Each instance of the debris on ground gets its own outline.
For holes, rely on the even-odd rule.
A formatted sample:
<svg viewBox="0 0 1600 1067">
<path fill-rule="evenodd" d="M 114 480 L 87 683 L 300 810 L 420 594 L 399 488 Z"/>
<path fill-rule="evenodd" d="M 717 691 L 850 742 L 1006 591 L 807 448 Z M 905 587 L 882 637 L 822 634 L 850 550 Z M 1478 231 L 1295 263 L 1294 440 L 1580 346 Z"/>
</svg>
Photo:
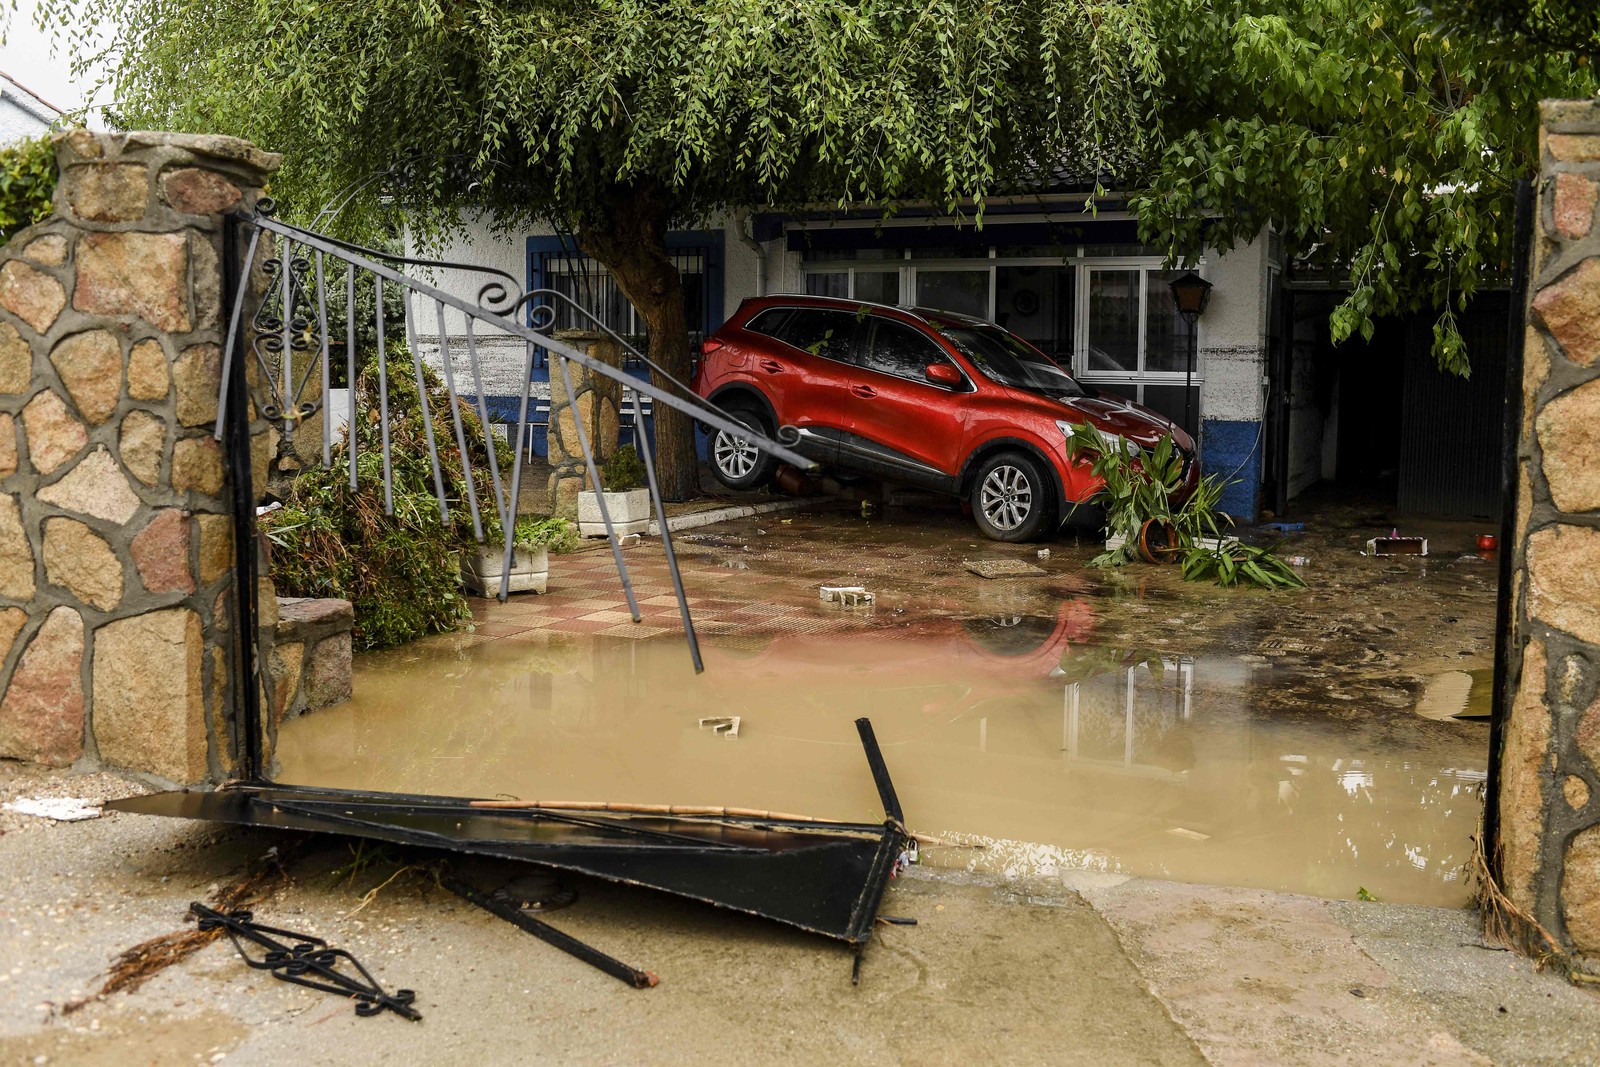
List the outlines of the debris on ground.
<svg viewBox="0 0 1600 1067">
<path fill-rule="evenodd" d="M 1287 535 L 1305 532 L 1306 526 L 1304 522 L 1269 522 L 1261 524 L 1260 529 L 1268 530 Z"/>
<path fill-rule="evenodd" d="M 576 958 L 639 989 L 650 988 L 659 984 L 659 977 L 654 973 L 632 967 L 528 914 L 526 910 L 505 902 L 496 894 L 485 894 L 475 887 L 448 874 L 441 874 L 440 884 L 464 900 L 533 935 Z"/>
<path fill-rule="evenodd" d="M 387 1010 L 411 1021 L 420 1021 L 422 1015 L 412 1007 L 415 997 L 413 990 L 401 989 L 389 994 L 351 953 L 332 947 L 323 939 L 307 934 L 256 923 L 251 912 L 243 910 L 221 912 L 194 901 L 189 909 L 196 918 L 199 932 L 223 932 L 249 968 L 267 970 L 278 980 L 353 999 L 357 1017 L 373 1017 Z M 264 950 L 259 959 L 250 955 L 246 942 Z M 346 963 L 357 973 L 353 976 L 341 969 Z"/>
<path fill-rule="evenodd" d="M 1424 537 L 1391 535 L 1390 536 L 1373 538 L 1367 542 L 1367 554 L 1371 556 L 1390 556 L 1405 555 L 1428 556 L 1428 540 Z"/>
<path fill-rule="evenodd" d="M 165 934 L 149 939 L 122 952 L 113 963 L 100 989 L 92 995 L 66 1004 L 63 1013 L 72 1013 L 92 1002 L 114 994 L 134 991 L 156 975 L 191 955 L 220 936 L 221 930 L 196 928 Z M 233 912 L 262 897 L 286 880 L 284 865 L 289 855 L 298 850 L 301 843 L 297 840 L 284 849 L 274 846 L 265 853 L 260 863 L 230 884 L 219 889 L 211 896 L 217 911 Z"/>
<path fill-rule="evenodd" d="M 714 733 L 718 733 L 727 738 L 738 738 L 741 721 L 741 716 L 715 716 L 702 718 L 698 720 L 699 727 L 704 728 L 710 726 Z"/>
<path fill-rule="evenodd" d="M 848 822 L 729 808 L 483 799 L 279 786 L 260 782 L 238 782 L 207 792 L 175 791 L 113 801 L 110 809 L 239 825 L 328 832 L 375 841 L 491 856 L 658 890 L 772 920 L 844 942 L 854 950 L 852 981 L 856 979 L 896 857 L 912 839 L 869 719 L 854 722 L 885 814 L 882 822 Z M 625 981 L 653 986 L 655 977 L 612 959 L 465 883 L 441 874 L 440 884 L 482 908 Z M 208 929 L 149 942 L 132 951 L 134 963 L 148 950 L 161 949 L 164 967 L 199 947 L 221 928 L 214 919 Z M 212 909 L 226 917 L 238 909 L 237 903 Z M 175 938 L 183 952 L 168 951 Z"/>
<path fill-rule="evenodd" d="M 862 586 L 836 586 L 824 585 L 819 587 L 819 598 L 822 602 L 839 604 L 844 607 L 868 606 L 874 603 L 876 597 Z"/>
<path fill-rule="evenodd" d="M 1034 577 L 1048 575 L 1047 571 L 1024 560 L 1008 559 L 964 560 L 962 565 L 970 572 L 986 579 L 993 579 L 1015 577 Z"/>
<path fill-rule="evenodd" d="M 98 818 L 102 813 L 103 800 L 88 798 L 21 798 L 4 803 L 3 811 L 61 822 L 72 822 Z"/>
</svg>

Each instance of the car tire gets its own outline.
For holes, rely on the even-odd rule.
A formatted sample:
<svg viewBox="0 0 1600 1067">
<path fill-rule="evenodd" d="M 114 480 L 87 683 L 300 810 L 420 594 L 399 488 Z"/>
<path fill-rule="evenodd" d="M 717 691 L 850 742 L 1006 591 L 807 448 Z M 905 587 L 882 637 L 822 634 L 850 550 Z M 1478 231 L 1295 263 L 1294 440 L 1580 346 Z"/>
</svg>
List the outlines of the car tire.
<svg viewBox="0 0 1600 1067">
<path fill-rule="evenodd" d="M 1023 452 L 1007 451 L 989 458 L 980 465 L 972 481 L 969 496 L 974 522 L 984 535 L 993 540 L 1014 543 L 1032 541 L 1048 533 L 1053 528 L 1055 508 L 1053 484 L 1040 463 Z"/>
<path fill-rule="evenodd" d="M 713 474 L 722 485 L 735 490 L 749 490 L 761 487 L 771 480 L 778 464 L 773 457 L 758 450 L 746 441 L 722 430 L 713 430 L 710 437 L 709 454 Z M 732 420 L 770 437 L 772 430 L 763 414 L 749 407 L 735 406 L 726 410 Z"/>
</svg>

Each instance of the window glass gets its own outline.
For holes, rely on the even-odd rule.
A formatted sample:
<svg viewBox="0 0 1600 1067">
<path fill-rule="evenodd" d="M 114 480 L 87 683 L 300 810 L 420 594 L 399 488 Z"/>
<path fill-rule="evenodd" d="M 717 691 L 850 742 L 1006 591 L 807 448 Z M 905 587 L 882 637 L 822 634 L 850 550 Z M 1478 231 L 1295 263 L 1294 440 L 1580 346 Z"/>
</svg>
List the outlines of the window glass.
<svg viewBox="0 0 1600 1067">
<path fill-rule="evenodd" d="M 1069 363 L 1074 344 L 1073 328 L 1075 303 L 1074 272 L 1073 267 L 997 265 L 996 273 L 995 322 L 1022 337 L 1053 357 Z"/>
<path fill-rule="evenodd" d="M 851 312 L 825 309 L 801 308 L 794 311 L 776 336 L 786 343 L 816 355 L 843 362 L 850 362 L 852 355 L 851 343 L 857 323 L 857 315 Z"/>
<path fill-rule="evenodd" d="M 1152 271 L 1147 273 L 1145 369 L 1149 371 L 1184 372 L 1187 368 L 1190 355 L 1190 326 L 1176 311 L 1169 284 L 1186 272 L 1176 271 Z"/>
<path fill-rule="evenodd" d="M 989 248 L 984 245 L 940 245 L 936 246 L 914 247 L 909 251 L 912 259 L 956 259 L 989 258 Z"/>
<path fill-rule="evenodd" d="M 782 327 L 794 309 L 786 308 L 769 308 L 759 313 L 746 325 L 747 330 L 776 338 L 782 336 Z"/>
<path fill-rule="evenodd" d="M 849 274 L 846 270 L 838 272 L 812 272 L 806 274 L 806 290 L 807 295 L 845 298 L 849 297 Z"/>
<path fill-rule="evenodd" d="M 855 299 L 890 305 L 898 305 L 900 301 L 900 271 L 871 271 L 858 269 L 855 273 Z"/>
<path fill-rule="evenodd" d="M 919 381 L 926 380 L 926 367 L 937 362 L 950 362 L 936 343 L 911 326 L 882 318 L 875 319 L 871 343 L 861 364 L 867 369 Z"/>
<path fill-rule="evenodd" d="M 968 315 L 985 319 L 989 317 L 989 270 L 933 270 L 921 269 L 916 274 L 916 306 Z"/>
<path fill-rule="evenodd" d="M 967 356 L 985 376 L 1000 384 L 1053 396 L 1080 396 L 1085 391 L 1061 366 L 1017 337 L 998 327 L 982 326 L 940 328 L 941 334 Z"/>
<path fill-rule="evenodd" d="M 1141 272 L 1137 270 L 1091 271 L 1089 282 L 1087 369 L 1091 372 L 1138 372 L 1139 311 Z"/>
</svg>

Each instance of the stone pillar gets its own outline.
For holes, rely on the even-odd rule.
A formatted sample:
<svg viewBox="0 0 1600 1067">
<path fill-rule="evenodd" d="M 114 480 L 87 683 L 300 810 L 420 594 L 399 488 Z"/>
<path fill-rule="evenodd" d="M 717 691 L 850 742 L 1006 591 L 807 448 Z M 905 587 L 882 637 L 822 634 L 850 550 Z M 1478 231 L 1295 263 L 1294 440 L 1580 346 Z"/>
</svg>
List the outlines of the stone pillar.
<svg viewBox="0 0 1600 1067">
<path fill-rule="evenodd" d="M 55 138 L 60 176 L 52 218 L 18 233 L 0 254 L 0 755 L 52 764 L 116 767 L 176 783 L 215 782 L 231 775 L 237 739 L 227 736 L 228 638 L 233 572 L 228 478 L 222 450 L 213 439 L 225 323 L 220 269 L 221 213 L 253 205 L 279 158 L 233 138 L 154 133 L 104 134 L 74 131 Z M 265 478 L 265 436 L 257 435 L 257 479 Z"/>
<path fill-rule="evenodd" d="M 1600 229 L 1594 225 L 1600 190 L 1600 101 L 1548 102 L 1543 106 L 1542 163 L 1525 356 L 1516 533 L 1514 562 L 1511 694 L 1502 752 L 1499 804 L 1503 888 L 1512 901 L 1574 955 L 1575 966 L 1600 964 Z"/>
<path fill-rule="evenodd" d="M 616 451 L 619 435 L 620 383 L 571 363 L 566 365 L 576 400 L 570 399 L 555 355 L 550 356 L 550 410 L 547 431 L 548 462 L 551 468 L 548 485 L 554 515 L 576 521 L 578 492 L 590 488 L 573 410 L 575 406 L 588 435 L 597 466 Z M 609 365 L 621 367 L 621 349 L 610 336 L 599 332 L 563 331 L 555 336 L 562 341 Z"/>
</svg>

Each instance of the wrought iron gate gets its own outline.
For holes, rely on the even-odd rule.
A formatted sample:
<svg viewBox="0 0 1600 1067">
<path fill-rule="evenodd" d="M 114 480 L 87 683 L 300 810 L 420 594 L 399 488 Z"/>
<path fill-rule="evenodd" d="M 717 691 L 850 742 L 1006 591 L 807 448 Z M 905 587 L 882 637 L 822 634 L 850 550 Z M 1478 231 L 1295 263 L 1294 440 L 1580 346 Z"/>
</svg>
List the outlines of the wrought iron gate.
<svg viewBox="0 0 1600 1067">
<path fill-rule="evenodd" d="M 815 464 L 791 450 L 792 435 L 779 442 L 751 432 L 646 356 L 566 294 L 547 289 L 524 293 L 514 277 L 496 268 L 394 255 L 363 248 L 276 220 L 270 200 L 263 200 L 253 216 L 231 219 L 225 239 L 226 279 L 232 294 L 222 368 L 216 439 L 227 442 L 233 477 L 242 633 L 255 632 L 255 500 L 251 498 L 249 419 L 251 404 L 287 438 L 304 419 L 321 418 L 323 464 L 332 463 L 333 419 L 327 398 L 331 375 L 330 307 L 345 314 L 345 380 L 354 384 L 363 325 L 358 322 L 357 282 L 370 280 L 375 296 L 370 338 L 377 372 L 384 512 L 393 515 L 393 468 L 389 437 L 390 359 L 384 289 L 398 289 L 411 368 L 416 377 L 433 485 L 441 518 L 449 521 L 452 507 L 465 508 L 481 544 L 486 509 L 491 507 L 504 535 L 500 599 L 507 597 L 522 464 L 513 462 L 508 485 L 502 477 L 494 436 L 488 433 L 490 485 L 476 484 L 460 407 L 469 397 L 485 427 L 489 424 L 477 330 L 485 328 L 521 339 L 525 355 L 512 449 L 518 458 L 527 452 L 534 360 L 546 352 L 572 396 L 571 364 L 620 383 L 623 403 L 641 424 L 641 398 L 680 411 L 712 428 L 740 434 L 771 455 L 807 470 Z M 451 501 L 442 469 L 418 342 L 417 317 L 430 307 L 438 333 L 438 362 L 451 408 L 454 442 L 465 476 L 466 500 Z M 663 507 L 649 435 L 638 434 L 636 441 L 695 670 L 703 669 L 696 636 Z M 562 318 L 581 320 L 613 336 L 630 358 L 653 372 L 649 381 L 592 358 L 553 336 Z M 628 608 L 636 623 L 641 617 L 603 493 L 596 497 Z M 409 275 L 407 271 L 462 272 L 480 279 L 475 302 Z M 590 484 L 602 485 L 588 427 L 575 407 L 574 415 Z M 241 649 L 239 680 L 246 704 L 259 704 L 250 649 Z M 357 434 L 349 433 L 345 442 L 351 490 L 358 488 Z M 259 372 L 263 395 L 252 398 L 247 386 L 246 360 Z M 452 345 L 449 312 L 458 319 L 464 345 Z M 263 290 L 251 322 L 243 321 L 254 288 Z M 261 771 L 258 752 L 244 760 L 253 778 Z M 356 423 L 355 390 L 351 389 L 350 425 Z"/>
</svg>

